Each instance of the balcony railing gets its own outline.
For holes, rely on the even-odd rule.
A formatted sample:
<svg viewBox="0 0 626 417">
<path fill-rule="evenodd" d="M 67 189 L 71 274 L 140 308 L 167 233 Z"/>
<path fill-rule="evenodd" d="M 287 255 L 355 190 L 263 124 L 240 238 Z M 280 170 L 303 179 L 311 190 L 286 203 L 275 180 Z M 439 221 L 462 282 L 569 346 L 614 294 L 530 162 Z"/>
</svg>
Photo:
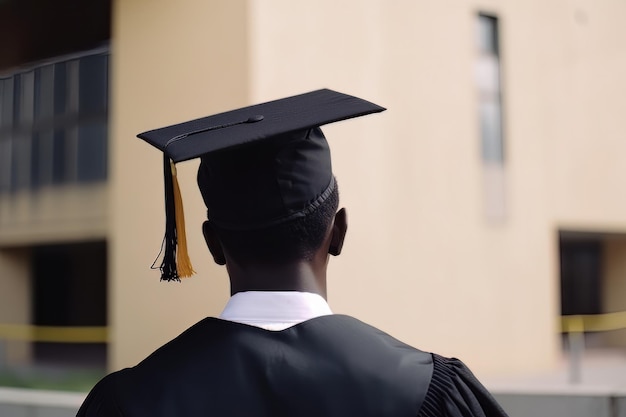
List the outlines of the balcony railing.
<svg viewBox="0 0 626 417">
<path fill-rule="evenodd" d="M 7 74 L 0 74 L 0 193 L 8 193 L 66 184 L 105 181 L 107 176 L 107 157 L 109 68 L 109 53 L 108 46 L 47 61 L 19 69 Z"/>
</svg>

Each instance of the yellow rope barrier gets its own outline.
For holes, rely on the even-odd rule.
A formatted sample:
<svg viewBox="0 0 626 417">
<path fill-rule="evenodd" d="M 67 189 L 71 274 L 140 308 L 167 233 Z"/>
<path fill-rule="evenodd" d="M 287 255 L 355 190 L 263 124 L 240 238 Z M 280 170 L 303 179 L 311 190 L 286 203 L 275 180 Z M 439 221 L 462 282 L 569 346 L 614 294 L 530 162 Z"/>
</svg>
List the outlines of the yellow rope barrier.
<svg viewBox="0 0 626 417">
<path fill-rule="evenodd" d="M 626 329 L 626 311 L 609 313 L 591 315 L 579 315 L 561 316 L 561 327 L 562 331 L 567 333 L 574 332 L 582 333 L 583 332 L 596 332 Z"/>
<path fill-rule="evenodd" d="M 106 343 L 108 339 L 108 328 L 104 326 L 43 326 L 8 324 L 0 324 L 0 339 L 18 340 L 36 342 L 77 343 Z M 593 315 L 570 315 L 561 317 L 561 331 L 568 333 L 597 332 L 626 329 L 626 311 Z"/>
<path fill-rule="evenodd" d="M 41 326 L 10 324 L 0 324 L 0 339 L 6 339 L 36 342 L 75 343 L 106 343 L 108 340 L 108 328 L 104 326 L 73 326 L 69 327 L 63 326 Z"/>
</svg>

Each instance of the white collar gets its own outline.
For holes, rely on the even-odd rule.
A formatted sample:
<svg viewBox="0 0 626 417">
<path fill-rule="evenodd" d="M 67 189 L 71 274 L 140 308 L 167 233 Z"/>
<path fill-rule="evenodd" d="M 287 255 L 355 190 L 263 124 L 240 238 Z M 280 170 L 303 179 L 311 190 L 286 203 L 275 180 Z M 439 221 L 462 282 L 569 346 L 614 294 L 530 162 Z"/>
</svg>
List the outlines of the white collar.
<svg viewBox="0 0 626 417">
<path fill-rule="evenodd" d="M 305 292 L 289 291 L 249 291 L 234 294 L 229 300 L 219 318 L 226 320 L 250 325 L 270 330 L 282 330 L 304 321 L 320 316 L 333 314 L 325 299 L 317 294 Z"/>
</svg>

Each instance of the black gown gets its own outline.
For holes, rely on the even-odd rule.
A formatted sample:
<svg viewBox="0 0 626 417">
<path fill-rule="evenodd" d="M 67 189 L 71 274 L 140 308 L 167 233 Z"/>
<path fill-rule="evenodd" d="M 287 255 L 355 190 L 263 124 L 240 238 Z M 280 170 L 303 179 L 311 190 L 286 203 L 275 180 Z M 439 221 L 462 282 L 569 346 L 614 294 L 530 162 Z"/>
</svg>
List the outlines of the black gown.
<svg viewBox="0 0 626 417">
<path fill-rule="evenodd" d="M 79 417 L 106 416 L 124 416 L 128 417 L 229 416 L 412 416 L 506 416 L 505 412 L 462 362 L 415 349 L 377 329 L 349 316 L 329 315 L 312 319 L 280 331 L 269 331 L 252 326 L 211 318 L 204 319 L 162 347 L 136 366 L 113 373 L 102 379 L 92 390 L 78 412 Z"/>
</svg>

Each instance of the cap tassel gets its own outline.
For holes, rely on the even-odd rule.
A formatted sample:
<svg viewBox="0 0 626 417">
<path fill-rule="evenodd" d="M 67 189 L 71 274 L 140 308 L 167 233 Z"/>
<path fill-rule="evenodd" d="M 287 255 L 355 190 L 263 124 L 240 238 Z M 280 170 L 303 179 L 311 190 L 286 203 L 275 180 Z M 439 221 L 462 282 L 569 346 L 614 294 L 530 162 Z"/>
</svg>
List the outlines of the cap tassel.
<svg viewBox="0 0 626 417">
<path fill-rule="evenodd" d="M 194 272 L 188 255 L 184 219 L 184 213 L 181 194 L 176 175 L 176 169 L 174 165 L 166 155 L 164 155 L 165 199 L 166 221 L 166 229 L 162 248 L 163 258 L 162 262 L 159 268 L 161 271 L 161 280 L 170 281 L 180 281 L 181 276 L 183 278 L 191 276 Z"/>
<path fill-rule="evenodd" d="M 175 206 L 175 218 L 177 237 L 177 247 L 176 258 L 179 278 L 185 278 L 190 277 L 195 273 L 188 254 L 184 213 L 182 197 L 177 179 L 177 173 L 175 165 L 172 161 L 170 162 L 173 180 L 173 190 Z"/>
</svg>

